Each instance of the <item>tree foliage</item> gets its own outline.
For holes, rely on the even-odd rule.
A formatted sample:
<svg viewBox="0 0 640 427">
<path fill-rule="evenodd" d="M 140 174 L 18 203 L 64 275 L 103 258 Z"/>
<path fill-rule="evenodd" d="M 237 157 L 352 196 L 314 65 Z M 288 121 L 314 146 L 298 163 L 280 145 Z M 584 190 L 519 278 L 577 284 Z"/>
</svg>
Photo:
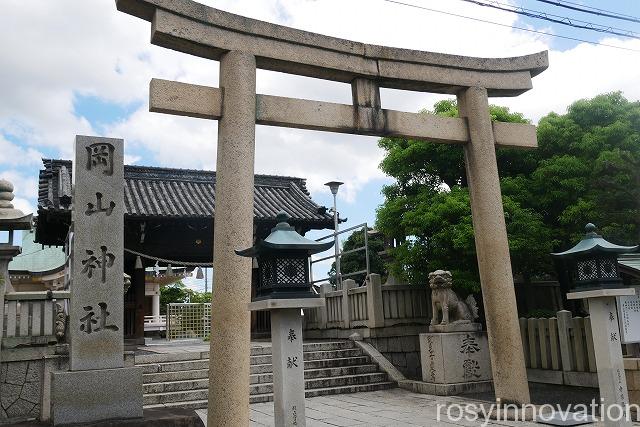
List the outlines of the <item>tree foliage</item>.
<svg viewBox="0 0 640 427">
<path fill-rule="evenodd" d="M 550 114 L 541 120 L 538 126 L 538 139 L 539 143 L 537 167 L 526 180 L 522 179 L 518 182 L 509 182 L 505 192 L 514 190 L 521 195 L 522 202 L 536 207 L 557 238 L 560 247 L 567 247 L 578 238 L 587 222 L 594 222 L 608 239 L 618 243 L 635 244 L 640 238 L 640 103 L 627 101 L 620 92 L 598 95 L 592 99 L 578 101 L 571 105 L 566 115 Z"/>
<path fill-rule="evenodd" d="M 522 275 L 525 279 L 552 271 L 548 253 L 575 243 L 587 222 L 595 222 L 609 240 L 629 244 L 640 240 L 640 104 L 628 102 L 620 93 L 611 93 L 575 102 L 564 116 L 552 113 L 542 119 L 538 126 L 539 149 L 529 151 L 500 148 L 496 151 L 503 195 L 503 204 L 514 273 Z M 395 181 L 382 189 L 386 200 L 377 211 L 376 227 L 387 235 L 404 242 L 394 250 L 394 260 L 389 267 L 392 272 L 409 283 L 427 283 L 427 273 L 436 269 L 452 270 L 455 285 L 471 291 L 479 290 L 479 283 L 468 189 L 462 147 L 400 138 L 383 138 L 378 142 L 387 154 L 379 167 Z M 519 113 L 512 113 L 506 107 L 490 106 L 491 120 L 521 123 L 529 122 Z M 454 117 L 458 115 L 456 101 L 449 100 L 436 103 L 433 111 L 423 113 Z"/>
<path fill-rule="evenodd" d="M 161 287 L 160 292 L 160 309 L 162 314 L 166 314 L 166 310 L 167 304 L 174 303 L 184 303 L 188 302 L 195 303 L 207 303 L 211 302 L 211 292 L 197 292 L 187 287 L 182 281 L 178 281 L 178 282 L 167 285 Z"/>
</svg>

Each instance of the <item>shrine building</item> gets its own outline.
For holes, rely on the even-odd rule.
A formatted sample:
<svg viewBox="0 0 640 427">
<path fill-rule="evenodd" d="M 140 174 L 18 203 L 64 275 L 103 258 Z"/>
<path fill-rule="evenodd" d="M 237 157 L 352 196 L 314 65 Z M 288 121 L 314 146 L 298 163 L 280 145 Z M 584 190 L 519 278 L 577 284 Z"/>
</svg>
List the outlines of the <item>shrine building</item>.
<svg viewBox="0 0 640 427">
<path fill-rule="evenodd" d="M 125 339 L 128 344 L 142 344 L 144 340 L 144 317 L 156 311 L 151 298 L 145 297 L 145 269 L 152 267 L 160 260 L 159 265 L 164 269 L 171 263 L 173 268 L 186 267 L 192 269 L 198 266 L 211 267 L 213 250 L 213 223 L 215 219 L 215 171 L 194 170 L 124 165 L 124 192 L 125 215 L 124 224 L 124 255 L 125 274 L 131 277 L 131 284 L 125 294 Z M 326 209 L 312 200 L 304 178 L 264 175 L 255 175 L 254 190 L 254 239 L 264 239 L 276 223 L 276 216 L 280 210 L 285 210 L 291 217 L 290 222 L 301 235 L 312 229 L 333 229 L 333 218 Z M 47 246 L 64 246 L 69 232 L 73 202 L 71 187 L 72 179 L 72 162 L 68 160 L 43 159 L 44 168 L 39 172 L 38 215 L 35 230 L 35 242 Z M 269 331 L 269 321 L 257 315 L 252 317 L 252 333 L 259 334 Z M 253 270 L 254 288 L 257 278 L 256 269 Z M 138 257 L 143 262 L 135 267 Z"/>
</svg>

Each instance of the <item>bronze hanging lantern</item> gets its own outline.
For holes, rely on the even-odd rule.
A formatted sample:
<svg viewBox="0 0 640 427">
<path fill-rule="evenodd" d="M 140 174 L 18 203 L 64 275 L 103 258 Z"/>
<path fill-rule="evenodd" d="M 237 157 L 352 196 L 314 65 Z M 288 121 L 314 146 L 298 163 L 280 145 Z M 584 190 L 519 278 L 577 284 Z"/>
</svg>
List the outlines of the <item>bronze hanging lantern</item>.
<svg viewBox="0 0 640 427">
<path fill-rule="evenodd" d="M 278 222 L 269 236 L 252 247 L 244 250 L 236 250 L 237 255 L 248 257 L 255 257 L 258 264 L 259 279 L 255 300 L 290 298 L 306 298 L 319 296 L 312 291 L 312 286 L 309 280 L 309 257 L 313 254 L 327 250 L 333 246 L 333 242 L 321 243 L 308 239 L 299 234 L 288 222 L 291 216 L 281 211 L 276 218 Z"/>
</svg>

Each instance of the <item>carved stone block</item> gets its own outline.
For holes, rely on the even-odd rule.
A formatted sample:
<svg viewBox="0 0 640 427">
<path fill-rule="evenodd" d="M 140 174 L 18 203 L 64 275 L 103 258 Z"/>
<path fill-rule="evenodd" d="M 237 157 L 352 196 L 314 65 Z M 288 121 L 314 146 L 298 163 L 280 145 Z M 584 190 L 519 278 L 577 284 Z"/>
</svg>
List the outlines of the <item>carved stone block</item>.
<svg viewBox="0 0 640 427">
<path fill-rule="evenodd" d="M 439 387 L 444 392 L 440 394 L 453 394 L 454 389 L 469 389 L 463 384 L 474 383 L 483 383 L 490 387 L 492 376 L 490 357 L 486 332 L 455 332 L 451 333 L 424 333 L 419 336 L 420 343 L 422 374 L 423 381 L 428 383 L 451 386 L 449 391 L 445 392 L 447 388 Z"/>
<path fill-rule="evenodd" d="M 143 398 L 142 391 L 142 368 L 138 367 L 108 369 L 85 371 L 53 372 L 52 377 L 51 391 L 52 395 L 52 420 L 54 425 L 73 423 L 86 423 L 99 420 L 134 418 L 142 417 Z"/>
<path fill-rule="evenodd" d="M 70 360 L 71 370 L 81 370 L 123 367 L 123 256 L 124 186 L 123 141 L 119 139 L 77 136 L 76 141 L 73 177 L 74 183 L 72 252 L 71 267 L 71 285 L 72 295 L 69 314 Z"/>
</svg>

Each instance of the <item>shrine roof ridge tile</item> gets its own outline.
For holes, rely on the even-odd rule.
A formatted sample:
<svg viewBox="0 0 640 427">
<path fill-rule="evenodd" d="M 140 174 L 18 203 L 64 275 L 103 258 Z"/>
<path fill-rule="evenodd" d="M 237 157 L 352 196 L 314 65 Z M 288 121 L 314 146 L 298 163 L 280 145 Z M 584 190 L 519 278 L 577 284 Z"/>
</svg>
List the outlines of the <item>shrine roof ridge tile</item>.
<svg viewBox="0 0 640 427">
<path fill-rule="evenodd" d="M 125 165 L 125 216 L 134 217 L 199 218 L 214 216 L 215 190 L 215 171 L 145 166 Z M 284 209 L 291 215 L 294 222 L 306 222 L 331 228 L 332 215 L 318 212 L 319 206 L 311 198 L 304 178 L 273 175 L 257 175 L 255 177 L 254 202 L 254 217 L 258 220 L 274 220 L 280 210 Z M 39 186 L 38 209 L 39 213 L 69 213 L 72 207 L 71 181 L 72 165 L 71 160 L 51 159 L 43 159 L 44 168 L 39 175 Z"/>
</svg>

